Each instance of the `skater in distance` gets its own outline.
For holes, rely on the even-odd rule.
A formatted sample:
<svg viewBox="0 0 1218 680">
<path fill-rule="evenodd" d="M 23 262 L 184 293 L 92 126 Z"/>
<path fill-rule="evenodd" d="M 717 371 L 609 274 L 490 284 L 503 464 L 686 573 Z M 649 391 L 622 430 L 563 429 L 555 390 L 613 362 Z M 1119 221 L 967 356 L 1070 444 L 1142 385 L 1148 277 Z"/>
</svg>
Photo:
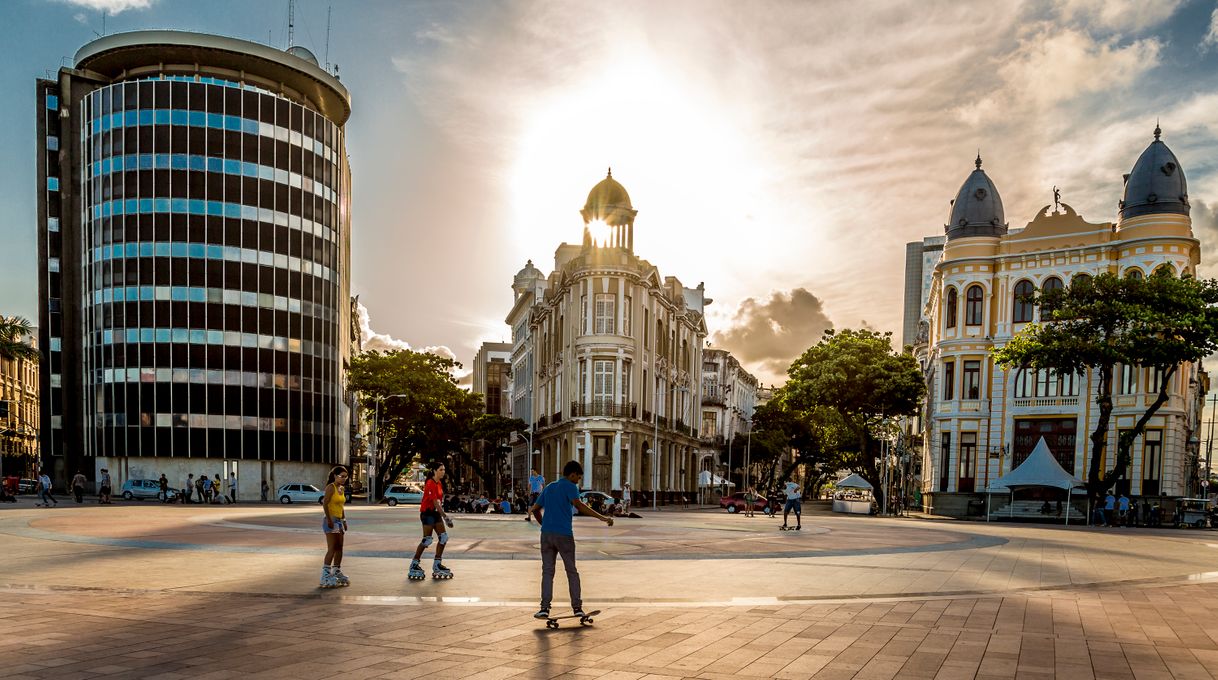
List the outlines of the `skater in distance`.
<svg viewBox="0 0 1218 680">
<path fill-rule="evenodd" d="M 596 512 L 579 499 L 579 483 L 582 479 L 584 471 L 580 463 L 573 460 L 564 465 L 562 478 L 546 486 L 529 510 L 530 518 L 536 517 L 541 529 L 540 548 L 542 560 L 542 573 L 540 609 L 533 617 L 539 619 L 552 619 L 550 612 L 557 556 L 562 558 L 567 576 L 573 616 L 586 619 L 582 606 L 580 577 L 576 568 L 575 553 L 575 543 L 572 524 L 572 506 L 581 514 L 597 518 L 609 526 L 613 526 L 613 518 Z"/>
<path fill-rule="evenodd" d="M 341 571 L 344 539 L 347 528 L 347 522 L 345 518 L 345 487 L 348 481 L 348 473 L 344 466 L 335 466 L 329 473 L 325 487 L 322 506 L 324 513 L 322 529 L 326 537 L 327 549 L 321 575 L 320 588 L 330 588 L 348 586 L 351 582 Z"/>
<path fill-rule="evenodd" d="M 423 497 L 420 504 L 420 514 L 423 536 L 415 552 L 407 574 L 410 580 L 423 580 L 427 576 L 419 564 L 423 553 L 433 542 L 433 532 L 439 535 L 431 575 L 435 579 L 450 579 L 454 575 L 441 561 L 448 538 L 446 527 L 452 527 L 453 523 L 445 511 L 443 505 L 444 493 L 442 482 L 445 475 L 445 465 L 441 463 L 425 474 L 426 479 Z"/>
<path fill-rule="evenodd" d="M 796 517 L 796 526 L 792 529 L 797 530 L 801 529 L 801 489 L 799 485 L 791 481 L 785 482 L 785 493 L 786 499 L 784 507 L 782 530 L 788 530 L 788 517 L 790 512 L 794 510 Z"/>
</svg>

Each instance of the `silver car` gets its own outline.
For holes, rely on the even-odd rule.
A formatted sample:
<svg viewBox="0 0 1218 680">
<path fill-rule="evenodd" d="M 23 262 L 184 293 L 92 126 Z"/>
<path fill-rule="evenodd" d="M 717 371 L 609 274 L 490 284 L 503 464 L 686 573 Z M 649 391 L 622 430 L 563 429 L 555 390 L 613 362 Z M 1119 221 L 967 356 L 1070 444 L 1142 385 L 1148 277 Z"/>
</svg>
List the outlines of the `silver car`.
<svg viewBox="0 0 1218 680">
<path fill-rule="evenodd" d="M 321 503 L 324 498 L 324 493 L 315 486 L 310 484 L 301 484 L 296 483 L 280 485 L 276 492 L 276 496 L 281 504 L 289 504 L 295 502 L 312 502 Z"/>
<path fill-rule="evenodd" d="M 159 480 L 141 479 L 128 479 L 123 484 L 120 494 L 123 499 L 128 500 L 138 499 L 139 500 L 160 498 L 160 485 Z M 168 499 L 172 500 L 176 497 L 177 493 L 172 487 L 168 491 Z"/>
<path fill-rule="evenodd" d="M 405 485 L 391 485 L 384 495 L 385 502 L 390 506 L 395 506 L 400 503 L 405 504 L 420 504 L 424 493 L 416 487 Z"/>
</svg>

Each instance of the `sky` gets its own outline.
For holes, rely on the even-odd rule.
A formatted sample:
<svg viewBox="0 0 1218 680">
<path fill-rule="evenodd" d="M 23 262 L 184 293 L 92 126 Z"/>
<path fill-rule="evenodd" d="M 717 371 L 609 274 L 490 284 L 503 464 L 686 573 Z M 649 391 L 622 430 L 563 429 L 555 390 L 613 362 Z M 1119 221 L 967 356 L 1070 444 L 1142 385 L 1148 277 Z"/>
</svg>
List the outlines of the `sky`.
<svg viewBox="0 0 1218 680">
<path fill-rule="evenodd" d="M 559 242 L 579 242 L 586 194 L 611 166 L 636 208 L 635 252 L 689 287 L 706 284 L 711 344 L 732 350 L 765 384 L 783 380 L 786 366 L 829 328 L 868 327 L 900 335 L 905 243 L 942 232 L 949 205 L 979 151 L 1003 199 L 1011 228 L 1024 227 L 1060 186 L 1063 199 L 1092 222 L 1115 220 L 1123 181 L 1159 121 L 1189 180 L 1195 232 L 1203 244 L 1202 274 L 1218 274 L 1207 255 L 1218 243 L 1218 13 L 1214 0 L 816 2 L 682 0 L 597 2 L 372 2 L 299 0 L 294 39 L 326 61 L 327 8 L 333 7 L 328 53 L 354 100 L 346 136 L 354 176 L 351 287 L 367 310 L 363 322 L 371 347 L 435 348 L 469 364 L 482 340 L 507 340 L 512 277 L 529 259 L 548 274 Z M 0 313 L 36 317 L 34 126 L 34 79 L 52 73 L 85 43 L 103 33 L 163 27 L 208 32 L 286 46 L 287 0 L 253 2 L 161 0 L 6 0 L 0 38 L 8 50 L 0 78 L 0 299 Z"/>
</svg>

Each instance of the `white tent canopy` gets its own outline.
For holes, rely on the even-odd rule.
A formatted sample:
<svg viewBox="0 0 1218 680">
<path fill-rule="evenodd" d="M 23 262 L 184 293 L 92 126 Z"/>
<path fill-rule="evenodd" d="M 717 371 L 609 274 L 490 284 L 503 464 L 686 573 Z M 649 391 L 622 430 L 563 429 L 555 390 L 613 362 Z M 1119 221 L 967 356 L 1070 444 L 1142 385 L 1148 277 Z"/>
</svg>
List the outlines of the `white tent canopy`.
<svg viewBox="0 0 1218 680">
<path fill-rule="evenodd" d="M 1043 436 L 1028 457 L 1016 468 L 990 484 L 987 491 L 991 493 L 1008 493 L 1017 488 L 1036 487 L 1051 487 L 1063 489 L 1070 489 L 1086 486 L 1083 481 L 1063 469 L 1051 452 Z"/>
<path fill-rule="evenodd" d="M 857 474 L 852 474 L 841 480 L 836 482 L 835 485 L 838 488 L 847 488 L 873 490 L 873 485 Z"/>
<path fill-rule="evenodd" d="M 717 475 L 713 475 L 709 470 L 704 470 L 699 473 L 699 487 L 725 486 L 734 487 L 735 484 Z"/>
</svg>

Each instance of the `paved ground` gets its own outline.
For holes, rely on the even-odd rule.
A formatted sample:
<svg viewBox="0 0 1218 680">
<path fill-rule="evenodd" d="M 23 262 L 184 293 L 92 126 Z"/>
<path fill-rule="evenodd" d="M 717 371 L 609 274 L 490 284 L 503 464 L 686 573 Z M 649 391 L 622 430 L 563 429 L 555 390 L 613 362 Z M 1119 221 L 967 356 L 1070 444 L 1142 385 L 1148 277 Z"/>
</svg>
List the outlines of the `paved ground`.
<svg viewBox="0 0 1218 680">
<path fill-rule="evenodd" d="M 576 523 L 586 603 L 605 609 L 590 628 L 571 624 L 553 632 L 529 618 L 537 602 L 536 530 L 514 517 L 458 517 L 450 548 L 453 582 L 406 582 L 402 552 L 414 543 L 416 509 L 352 508 L 351 554 L 343 563 L 355 584 L 338 592 L 315 589 L 321 554 L 317 508 L 275 506 L 189 507 L 140 504 L 33 509 L 28 502 L 0 509 L 0 595 L 0 677 L 512 677 L 1045 678 L 1218 678 L 1218 532 L 1071 528 L 830 516 L 807 516 L 803 532 L 778 533 L 775 520 L 699 512 L 663 512 L 608 527 L 580 519 Z M 555 591 L 566 592 L 561 572 Z"/>
</svg>

